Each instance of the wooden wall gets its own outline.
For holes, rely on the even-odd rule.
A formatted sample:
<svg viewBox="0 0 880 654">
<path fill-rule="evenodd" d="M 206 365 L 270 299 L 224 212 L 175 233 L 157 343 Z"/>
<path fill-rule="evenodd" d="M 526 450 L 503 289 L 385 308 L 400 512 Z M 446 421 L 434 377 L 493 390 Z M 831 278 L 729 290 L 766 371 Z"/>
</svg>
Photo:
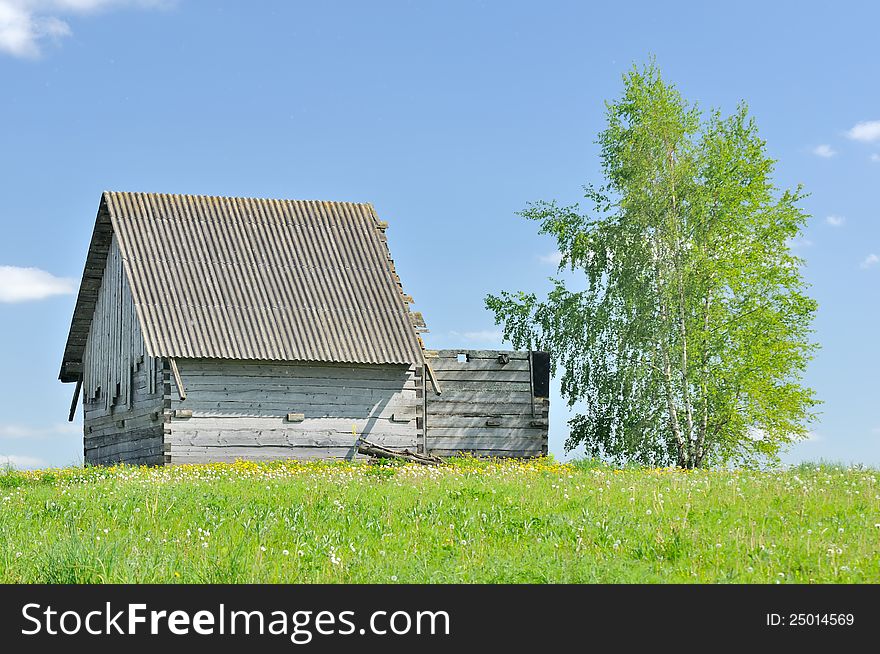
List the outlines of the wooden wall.
<svg viewBox="0 0 880 654">
<path fill-rule="evenodd" d="M 89 464 L 108 464 L 117 462 L 155 464 L 164 461 L 162 450 L 163 394 L 161 361 L 147 356 L 133 301 L 123 270 L 120 251 L 115 236 L 111 244 L 83 357 L 84 461 Z"/>
<path fill-rule="evenodd" d="M 442 456 L 452 456 L 463 452 L 481 456 L 514 457 L 529 457 L 547 454 L 549 398 L 535 397 L 532 376 L 532 359 L 527 351 L 442 350 L 429 353 L 428 360 L 439 381 L 441 394 L 437 394 L 429 380 L 425 386 L 425 447 L 430 453 Z M 507 363 L 501 363 L 501 355 L 507 356 Z"/>
<path fill-rule="evenodd" d="M 325 458 L 354 458 L 357 435 L 383 446 L 450 456 L 465 452 L 480 456 L 525 457 L 547 454 L 549 399 L 535 396 L 534 362 L 529 352 L 469 350 L 444 350 L 427 354 L 442 391 L 438 395 L 420 366 L 367 365 L 184 359 L 177 361 L 187 398 L 181 400 L 167 360 L 148 356 L 115 238 L 111 245 L 83 360 L 84 456 L 88 464 L 130 463 L 135 464 L 194 463 L 242 459 Z"/>
<path fill-rule="evenodd" d="M 416 422 L 421 423 L 421 371 L 413 367 L 383 365 L 321 364 L 219 360 L 177 360 L 186 395 L 182 401 L 172 377 L 170 389 L 169 422 L 165 425 L 166 463 L 192 463 L 241 459 L 324 458 L 355 458 L 355 433 L 373 442 L 395 448 L 417 449 L 422 439 Z"/>
</svg>

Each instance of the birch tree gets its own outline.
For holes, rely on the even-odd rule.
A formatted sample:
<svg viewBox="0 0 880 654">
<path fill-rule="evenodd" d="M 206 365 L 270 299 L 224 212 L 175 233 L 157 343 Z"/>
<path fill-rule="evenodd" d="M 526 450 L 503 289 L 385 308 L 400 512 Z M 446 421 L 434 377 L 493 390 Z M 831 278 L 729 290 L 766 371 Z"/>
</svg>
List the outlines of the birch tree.
<svg viewBox="0 0 880 654">
<path fill-rule="evenodd" d="M 562 397 L 571 405 L 582 400 L 587 410 L 571 419 L 567 450 L 583 445 L 589 455 L 615 460 L 693 468 L 732 461 L 745 464 L 776 458 L 782 449 L 805 436 L 817 402 L 801 378 L 814 350 L 810 325 L 816 309 L 801 274 L 802 262 L 787 245 L 800 233 L 808 217 L 800 207 L 803 189 L 779 190 L 773 183 L 774 164 L 744 103 L 729 117 L 715 110 L 704 114 L 664 80 L 653 63 L 625 74 L 623 96 L 607 105 L 607 126 L 598 136 L 603 184 L 584 187 L 588 210 L 545 201 L 531 204 L 520 215 L 539 223 L 539 232 L 555 237 L 561 255 L 560 272 L 567 269 L 584 277 L 575 290 L 556 277 L 547 296 L 508 292 L 487 296 L 486 304 L 514 346 L 548 350 L 555 370 L 561 370 Z"/>
</svg>

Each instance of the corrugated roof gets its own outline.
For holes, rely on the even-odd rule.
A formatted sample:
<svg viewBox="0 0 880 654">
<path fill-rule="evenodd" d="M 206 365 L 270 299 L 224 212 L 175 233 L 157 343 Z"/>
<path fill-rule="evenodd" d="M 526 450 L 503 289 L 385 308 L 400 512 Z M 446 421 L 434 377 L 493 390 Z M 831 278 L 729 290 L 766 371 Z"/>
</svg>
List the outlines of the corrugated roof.
<svg viewBox="0 0 880 654">
<path fill-rule="evenodd" d="M 370 204 L 109 192 L 103 194 L 62 367 L 61 381 L 77 379 L 97 289 L 112 234 L 117 237 L 148 351 L 154 356 L 389 364 L 420 362 L 422 349 L 387 246 L 383 227 Z"/>
</svg>

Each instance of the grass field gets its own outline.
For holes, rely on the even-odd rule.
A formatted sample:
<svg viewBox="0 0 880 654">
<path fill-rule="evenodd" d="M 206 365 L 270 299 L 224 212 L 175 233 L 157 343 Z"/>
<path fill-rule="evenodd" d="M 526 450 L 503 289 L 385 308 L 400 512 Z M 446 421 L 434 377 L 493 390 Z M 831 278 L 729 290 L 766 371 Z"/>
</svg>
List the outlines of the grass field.
<svg viewBox="0 0 880 654">
<path fill-rule="evenodd" d="M 880 582 L 880 488 L 877 470 L 810 465 L 779 472 L 728 471 L 616 470 L 590 463 L 562 464 L 550 460 L 482 462 L 464 459 L 442 468 L 331 463 L 248 463 L 160 468 L 80 468 L 0 474 L 0 582 L 342 582 L 401 583 L 442 582 L 744 582 L 751 583 L 834 582 Z"/>
</svg>

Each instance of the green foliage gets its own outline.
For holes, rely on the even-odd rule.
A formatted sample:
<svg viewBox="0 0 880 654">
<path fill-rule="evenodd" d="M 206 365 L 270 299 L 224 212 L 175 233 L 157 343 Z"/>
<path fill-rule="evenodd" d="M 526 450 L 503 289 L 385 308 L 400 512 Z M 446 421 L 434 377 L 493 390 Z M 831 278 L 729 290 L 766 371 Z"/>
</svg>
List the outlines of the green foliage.
<svg viewBox="0 0 880 654">
<path fill-rule="evenodd" d="M 562 368 L 562 395 L 571 404 L 584 400 L 587 410 L 571 419 L 567 449 L 583 445 L 590 456 L 653 465 L 676 465 L 691 468 L 734 461 L 748 466 L 777 456 L 783 447 L 804 437 L 816 403 L 812 390 L 800 384 L 813 349 L 810 326 L 816 307 L 801 276 L 802 261 L 791 253 L 788 242 L 798 236 L 808 216 L 800 209 L 801 189 L 779 192 L 772 183 L 773 164 L 744 103 L 730 117 L 713 110 L 706 117 L 663 80 L 653 63 L 625 74 L 623 97 L 607 105 L 607 127 L 599 136 L 604 185 L 584 187 L 591 212 L 546 201 L 531 204 L 521 215 L 540 224 L 539 232 L 555 237 L 562 256 L 560 268 L 583 272 L 585 290 L 570 290 L 561 279 L 552 279 L 552 289 L 542 301 L 534 294 L 505 292 L 487 297 L 486 304 L 514 346 L 549 350 L 555 369 Z"/>
<path fill-rule="evenodd" d="M 880 487 L 877 470 L 818 465 L 783 471 L 643 469 L 620 470 L 596 462 L 490 461 L 471 459 L 441 467 L 281 462 L 163 468 L 61 469 L 48 484 L 41 473 L 16 473 L 23 483 L 0 491 L 0 583 L 622 583 L 627 582 L 880 583 Z M 377 469 L 393 471 L 393 476 L 375 474 Z"/>
</svg>

